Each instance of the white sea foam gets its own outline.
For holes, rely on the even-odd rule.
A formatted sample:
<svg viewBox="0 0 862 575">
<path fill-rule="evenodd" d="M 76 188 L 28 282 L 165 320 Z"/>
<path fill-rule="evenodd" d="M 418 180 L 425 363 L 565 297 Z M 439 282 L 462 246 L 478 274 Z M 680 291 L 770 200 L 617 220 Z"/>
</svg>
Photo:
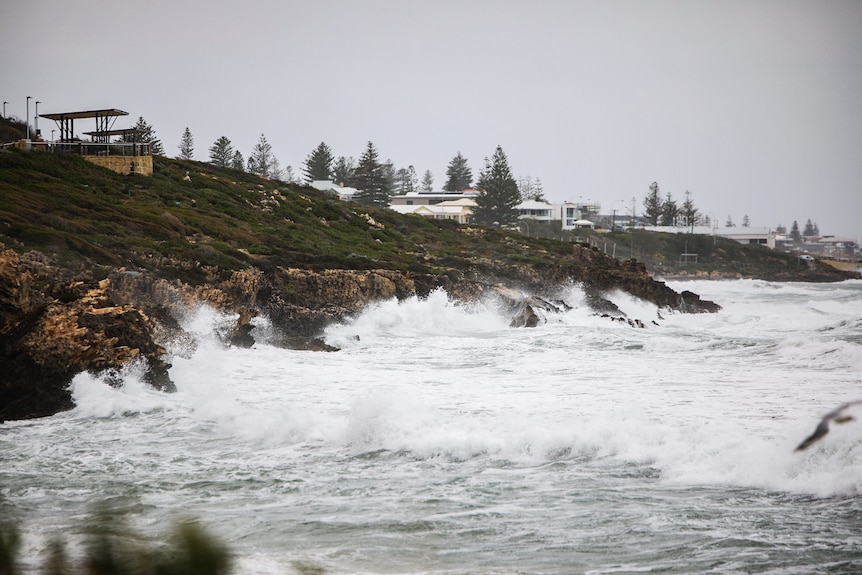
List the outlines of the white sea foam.
<svg viewBox="0 0 862 575">
<path fill-rule="evenodd" d="M 738 531 L 752 515 L 752 538 L 759 520 L 786 542 L 802 536 L 781 524 L 807 525 L 809 540 L 818 540 L 821 517 L 840 516 L 862 495 L 862 418 L 832 428 L 827 436 L 803 453 L 793 452 L 824 414 L 844 401 L 861 398 L 862 282 L 829 286 L 735 281 L 672 283 L 723 305 L 720 314 L 670 314 L 618 292 L 608 295 L 627 315 L 647 323 L 643 329 L 598 317 L 584 305 L 582 292 L 574 287 L 562 296 L 573 309 L 534 329 L 513 329 L 492 300 L 471 306 L 455 304 L 440 290 L 423 299 L 381 302 L 325 332 L 326 341 L 343 349 L 334 353 L 297 352 L 269 346 L 263 336 L 252 349 L 226 348 L 217 332 L 235 319 L 202 307 L 184 320 L 198 340 L 193 355 L 175 356 L 170 373 L 179 391 L 167 395 L 148 388 L 134 367 L 118 390 L 87 374 L 76 377 L 72 386 L 76 409 L 50 419 L 5 425 L 6 486 L 25 473 L 32 486 L 6 489 L 4 498 L 22 509 L 51 509 L 58 497 L 75 512 L 97 493 L 135 494 L 132 516 L 145 528 L 166 527 L 178 513 L 202 515 L 231 529 L 223 532 L 243 550 L 240 564 L 271 573 L 286 564 L 322 566 L 333 572 L 381 572 L 369 565 L 387 564 L 387 572 L 448 572 L 481 556 L 487 571 L 562 572 L 546 564 L 514 561 L 496 570 L 494 549 L 513 545 L 515 556 L 551 557 L 563 566 L 569 539 L 603 532 L 635 550 L 649 534 L 622 529 L 624 522 L 647 525 L 667 540 L 656 547 L 687 545 L 678 517 L 699 517 L 686 538 L 721 532 L 730 520 Z M 414 554 L 415 546 L 435 546 L 437 537 L 466 552 L 447 561 Z M 704 568 L 723 556 L 708 538 L 692 554 L 704 553 Z M 40 533 L 59 523 L 56 512 L 35 517 Z M 524 531 L 543 544 L 514 543 L 506 534 Z M 595 556 L 580 571 L 616 568 Z M 640 565 L 637 554 L 619 558 L 619 564 Z M 753 510 L 751 498 L 769 499 L 763 509 Z M 344 540 L 352 541 L 356 555 L 344 554 Z M 301 541 L 302 551 L 286 548 L 284 541 Z M 656 557 L 687 573 L 671 556 Z M 787 546 L 775 549 L 774 562 L 787 555 Z M 810 500 L 830 510 L 807 509 Z M 849 534 L 838 545 L 853 545 Z"/>
<path fill-rule="evenodd" d="M 615 324 L 576 307 L 559 324 L 514 331 L 492 305 L 460 306 L 439 291 L 426 298 L 378 303 L 352 319 L 327 331 L 327 340 L 345 348 L 337 354 L 308 354 L 259 345 L 253 350 L 226 349 L 213 335 L 225 316 L 201 308 L 186 324 L 199 337 L 199 347 L 192 359 L 175 358 L 171 374 L 179 390 L 173 397 L 148 389 L 134 369 L 128 371 L 123 389 L 110 388 L 88 374 L 76 377 L 73 387 L 79 417 L 110 417 L 161 409 L 180 409 L 197 421 L 217 424 L 224 434 L 269 445 L 321 445 L 344 450 L 408 452 L 419 458 L 443 456 L 455 459 L 490 456 L 536 465 L 562 452 L 655 465 L 669 481 L 706 484 L 710 482 L 823 494 L 859 490 L 862 456 L 851 432 L 844 439 L 836 434 L 829 451 L 814 451 L 828 462 L 807 468 L 791 449 L 816 421 L 817 413 L 853 393 L 845 378 L 812 383 L 793 393 L 766 378 L 789 367 L 812 376 L 858 366 L 859 345 L 832 338 L 812 338 L 810 332 L 781 336 L 783 321 L 769 316 L 677 316 L 641 330 Z M 708 364 L 745 354 L 749 347 L 766 360 L 762 366 L 729 365 L 735 372 L 729 382 Z M 617 293 L 611 298 L 631 317 L 659 316 L 656 307 Z M 563 343 L 568 333 L 605 342 L 604 349 L 589 351 Z M 718 334 L 701 341 L 685 332 L 706 327 Z M 804 410 L 792 402 L 802 399 L 809 403 L 819 394 L 831 398 Z M 754 333 L 736 333 L 748 322 L 768 324 Z M 755 281 L 755 290 L 786 291 L 791 289 Z M 554 337 L 564 350 L 533 347 Z M 810 312 L 817 330 L 824 323 L 817 312 Z M 729 307 L 755 312 L 731 300 Z M 795 297 L 806 293 L 795 287 Z"/>
</svg>

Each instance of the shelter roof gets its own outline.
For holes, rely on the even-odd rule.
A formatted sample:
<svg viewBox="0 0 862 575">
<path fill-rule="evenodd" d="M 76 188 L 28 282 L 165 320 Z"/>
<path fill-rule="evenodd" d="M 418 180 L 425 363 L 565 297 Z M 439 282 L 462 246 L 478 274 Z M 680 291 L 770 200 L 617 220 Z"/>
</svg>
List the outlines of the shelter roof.
<svg viewBox="0 0 862 575">
<path fill-rule="evenodd" d="M 113 116 L 125 116 L 129 113 L 118 109 L 101 109 L 99 110 L 81 111 L 46 114 L 41 114 L 40 117 L 53 120 L 75 119 L 90 118 L 101 118 Z"/>
</svg>

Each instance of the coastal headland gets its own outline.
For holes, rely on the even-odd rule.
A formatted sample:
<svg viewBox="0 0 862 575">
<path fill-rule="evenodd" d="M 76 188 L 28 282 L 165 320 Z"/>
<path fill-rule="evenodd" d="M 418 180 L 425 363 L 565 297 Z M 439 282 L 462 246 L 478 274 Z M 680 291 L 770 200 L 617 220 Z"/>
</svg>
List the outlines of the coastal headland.
<svg viewBox="0 0 862 575">
<path fill-rule="evenodd" d="M 86 370 L 101 375 L 108 385 L 121 385 L 121 368 L 137 361 L 151 385 L 170 392 L 168 342 L 185 336 L 178 320 L 187 309 L 204 303 L 237 318 L 221 335 L 226 345 L 251 346 L 252 318 L 264 313 L 278 332 L 276 344 L 296 349 L 334 350 L 319 338 L 324 326 L 356 313 L 371 302 L 392 298 L 423 297 L 441 287 L 457 302 L 493 296 L 508 305 L 514 326 L 535 326 L 537 309 L 559 310 L 561 289 L 574 284 L 582 286 L 594 313 L 643 325 L 637 318 L 628 318 L 605 296 L 618 289 L 673 312 L 717 312 L 721 307 L 690 292 L 678 293 L 653 277 L 641 260 L 618 260 L 594 246 L 527 237 L 516 232 L 435 220 L 362 206 L 307 187 L 262 179 L 241 171 L 215 167 L 205 163 L 155 157 L 153 176 L 120 175 L 70 155 L 0 150 L 0 321 L 0 420 L 45 416 L 73 406 L 67 385 L 76 374 Z M 837 281 L 859 275 L 820 266 L 800 268 L 788 259 L 786 280 Z"/>
</svg>

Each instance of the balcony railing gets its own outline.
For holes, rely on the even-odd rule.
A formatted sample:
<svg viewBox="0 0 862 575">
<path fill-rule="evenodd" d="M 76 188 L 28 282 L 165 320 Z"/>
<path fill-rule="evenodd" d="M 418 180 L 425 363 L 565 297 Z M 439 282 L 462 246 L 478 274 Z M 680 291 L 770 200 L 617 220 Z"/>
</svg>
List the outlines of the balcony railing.
<svg viewBox="0 0 862 575">
<path fill-rule="evenodd" d="M 27 150 L 45 151 L 59 153 L 71 153 L 84 156 L 146 156 L 151 155 L 151 144 L 136 142 L 112 142 L 108 143 L 87 141 L 55 141 L 33 140 L 20 140 L 15 142 L 0 145 L 0 148 L 8 148 L 12 147 Z"/>
</svg>

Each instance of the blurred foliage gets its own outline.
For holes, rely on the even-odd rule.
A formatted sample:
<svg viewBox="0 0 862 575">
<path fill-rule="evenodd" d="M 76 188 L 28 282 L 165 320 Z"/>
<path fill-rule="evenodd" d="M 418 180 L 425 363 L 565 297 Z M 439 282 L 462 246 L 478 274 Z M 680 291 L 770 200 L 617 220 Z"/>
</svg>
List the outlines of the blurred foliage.
<svg viewBox="0 0 862 575">
<path fill-rule="evenodd" d="M 47 547 L 43 573 L 50 575 L 225 575 L 231 572 L 231 556 L 227 549 L 214 537 L 195 522 L 181 523 L 171 538 L 172 546 L 166 550 L 157 544 L 146 546 L 140 542 L 140 538 L 105 514 L 101 514 L 88 527 L 90 534 L 85 556 L 77 561 L 70 559 L 62 539 L 54 538 Z M 15 575 L 20 573 L 16 559 L 19 553 L 20 537 L 17 529 L 11 526 L 0 527 L 0 575 Z"/>
</svg>

